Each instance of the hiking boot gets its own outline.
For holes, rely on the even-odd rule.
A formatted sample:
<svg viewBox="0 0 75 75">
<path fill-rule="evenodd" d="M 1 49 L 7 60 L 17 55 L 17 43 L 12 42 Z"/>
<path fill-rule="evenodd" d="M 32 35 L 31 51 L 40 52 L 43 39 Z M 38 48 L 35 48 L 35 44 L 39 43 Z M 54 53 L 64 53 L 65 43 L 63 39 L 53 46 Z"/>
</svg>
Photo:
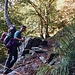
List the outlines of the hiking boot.
<svg viewBox="0 0 75 75">
<path fill-rule="evenodd" d="M 6 75 L 12 71 L 11 69 L 7 68 L 4 69 L 4 74 Z"/>
</svg>

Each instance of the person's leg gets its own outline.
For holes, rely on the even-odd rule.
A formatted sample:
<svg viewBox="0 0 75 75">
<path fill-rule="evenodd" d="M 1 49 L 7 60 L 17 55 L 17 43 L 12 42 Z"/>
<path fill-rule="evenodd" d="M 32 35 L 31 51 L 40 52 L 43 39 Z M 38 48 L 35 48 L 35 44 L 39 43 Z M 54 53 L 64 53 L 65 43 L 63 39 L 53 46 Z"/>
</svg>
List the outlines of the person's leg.
<svg viewBox="0 0 75 75">
<path fill-rule="evenodd" d="M 12 59 L 12 55 L 10 54 L 9 53 L 7 59 L 5 63 L 4 74 L 8 74 L 8 70 L 10 66 L 10 62 Z"/>
<path fill-rule="evenodd" d="M 11 68 L 17 60 L 18 56 L 17 46 L 16 48 L 15 46 L 13 53 L 13 58 L 10 63 L 10 67 L 8 68 Z"/>
<path fill-rule="evenodd" d="M 5 66 L 9 68 L 11 60 L 12 60 L 12 55 L 10 54 L 8 54 L 8 57 L 6 61 Z"/>
<path fill-rule="evenodd" d="M 11 68 L 17 60 L 17 54 L 12 57 L 14 57 L 10 64 L 10 67 L 8 68 Z"/>
</svg>

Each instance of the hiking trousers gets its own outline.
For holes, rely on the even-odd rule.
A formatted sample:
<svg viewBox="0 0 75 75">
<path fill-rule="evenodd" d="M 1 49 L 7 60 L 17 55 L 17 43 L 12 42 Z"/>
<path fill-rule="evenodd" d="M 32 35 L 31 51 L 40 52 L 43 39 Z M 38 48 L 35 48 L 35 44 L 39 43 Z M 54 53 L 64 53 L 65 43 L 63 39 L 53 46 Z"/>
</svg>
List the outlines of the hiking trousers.
<svg viewBox="0 0 75 75">
<path fill-rule="evenodd" d="M 4 74 L 8 74 L 8 69 L 10 69 L 14 64 L 17 60 L 18 56 L 17 46 L 16 48 L 15 46 L 13 47 L 11 52 L 9 52 L 7 59 L 5 63 Z"/>
</svg>

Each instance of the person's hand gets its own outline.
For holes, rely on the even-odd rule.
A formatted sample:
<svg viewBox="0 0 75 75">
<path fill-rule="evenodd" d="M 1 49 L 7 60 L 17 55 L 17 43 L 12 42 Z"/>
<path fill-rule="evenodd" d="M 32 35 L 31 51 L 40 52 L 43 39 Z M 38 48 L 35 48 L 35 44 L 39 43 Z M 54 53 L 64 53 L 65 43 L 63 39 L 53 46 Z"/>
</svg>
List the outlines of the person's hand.
<svg viewBox="0 0 75 75">
<path fill-rule="evenodd" d="M 23 38 L 22 36 L 21 41 L 24 42 L 25 40 L 24 36 Z"/>
</svg>

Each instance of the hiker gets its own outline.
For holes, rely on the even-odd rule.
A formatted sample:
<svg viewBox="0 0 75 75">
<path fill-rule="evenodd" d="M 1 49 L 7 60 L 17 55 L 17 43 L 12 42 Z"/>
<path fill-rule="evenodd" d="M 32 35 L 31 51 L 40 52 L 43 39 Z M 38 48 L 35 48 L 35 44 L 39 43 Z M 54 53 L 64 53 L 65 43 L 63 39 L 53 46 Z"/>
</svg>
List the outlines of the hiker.
<svg viewBox="0 0 75 75">
<path fill-rule="evenodd" d="M 11 29 L 13 27 L 13 25 L 11 27 L 9 27 L 7 32 L 3 32 L 0 39 L 0 42 L 2 42 L 3 44 L 5 44 L 6 47 L 5 41 L 7 43 L 6 41 L 7 41 L 8 38 L 6 39 L 6 38 L 11 33 L 10 31 L 13 30 Z M 6 68 L 4 68 L 4 72 L 6 70 Z M 8 49 L 8 53 L 10 48 L 7 48 Z M 9 39 L 8 42 L 10 39 Z M 6 39 L 6 40 L 5 39 Z"/>
<path fill-rule="evenodd" d="M 11 67 L 8 65 L 10 65 L 10 61 L 8 61 L 9 59 L 12 60 L 10 58 L 11 52 L 13 49 L 12 45 L 11 47 L 8 47 L 7 46 L 7 45 L 10 41 L 12 37 L 13 39 L 14 32 L 15 34 L 16 29 L 14 25 L 13 25 L 8 28 L 8 32 L 6 32 L 2 33 L 1 40 L 2 43 L 6 45 L 4 46 L 6 46 L 8 50 L 8 56 L 6 61 L 5 64 L 3 75 L 5 75 L 11 71 L 9 68 Z"/>
<path fill-rule="evenodd" d="M 26 26 L 22 25 L 19 31 L 16 31 L 14 34 L 14 38 L 13 36 L 14 40 L 14 45 L 13 43 L 11 47 L 8 47 L 8 57 L 5 64 L 4 74 L 7 74 L 13 70 L 9 69 L 13 66 L 16 61 L 18 57 L 18 52 L 17 48 L 20 44 L 21 46 L 22 41 L 23 43 L 25 39 L 21 37 L 21 33 L 25 30 L 26 30 Z M 11 44 L 13 41 L 10 43 Z"/>
</svg>

